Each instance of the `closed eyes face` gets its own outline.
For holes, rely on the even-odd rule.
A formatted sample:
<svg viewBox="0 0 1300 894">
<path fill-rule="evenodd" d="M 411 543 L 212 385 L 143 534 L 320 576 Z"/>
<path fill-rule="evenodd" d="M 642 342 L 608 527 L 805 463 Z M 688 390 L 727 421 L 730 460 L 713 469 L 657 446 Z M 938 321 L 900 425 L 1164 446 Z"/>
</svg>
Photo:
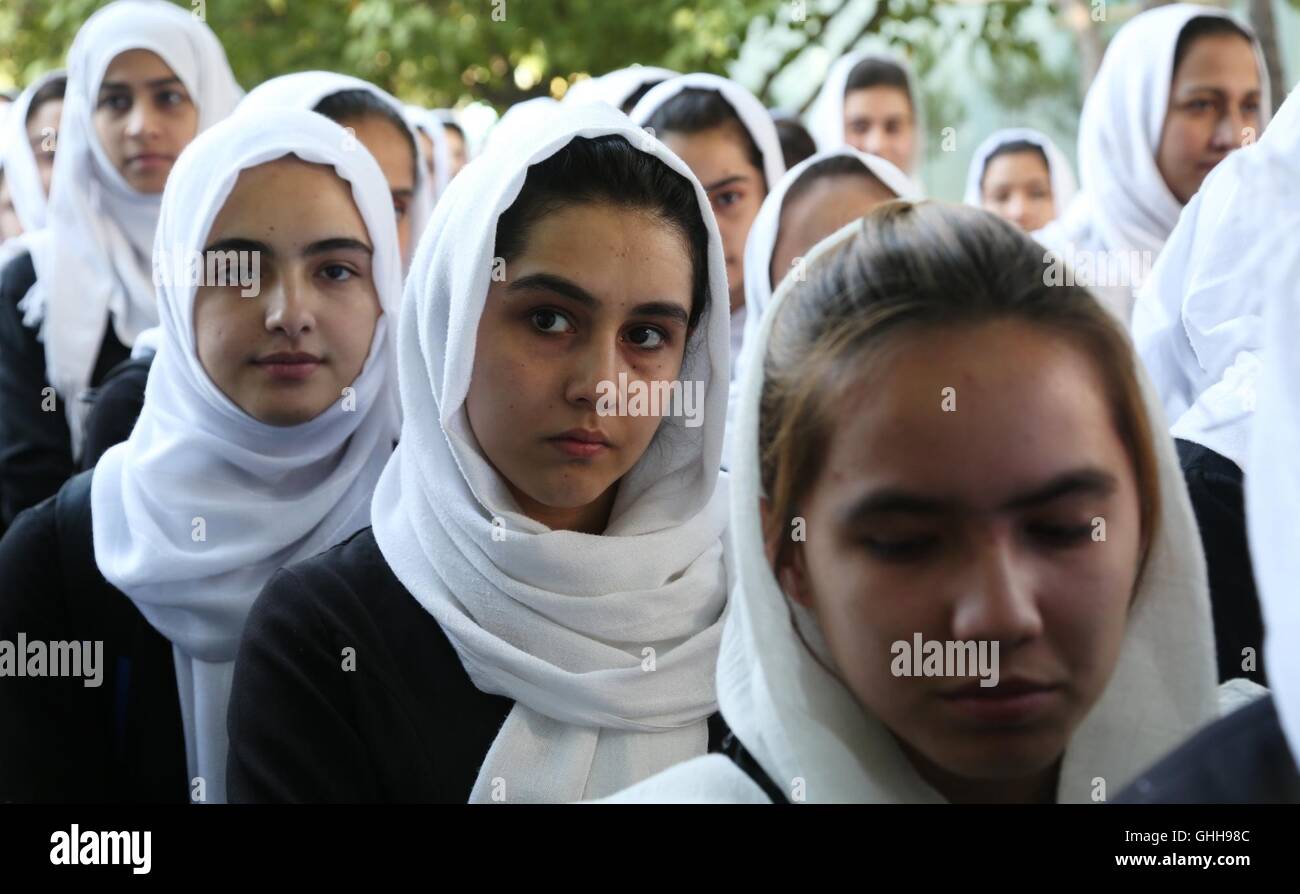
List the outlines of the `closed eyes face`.
<svg viewBox="0 0 1300 894">
<path fill-rule="evenodd" d="M 213 225 L 205 247 L 205 270 L 225 270 L 225 281 L 207 282 L 196 290 L 194 320 L 199 359 L 215 385 L 249 416 L 270 425 L 289 426 L 307 422 L 329 409 L 359 376 L 367 358 L 381 309 L 372 273 L 373 245 L 347 184 L 330 167 L 306 163 L 291 156 L 244 170 Z"/>
<path fill-rule="evenodd" d="M 1260 127 L 1261 91 L 1258 66 L 1253 48 L 1247 40 L 1237 35 L 1205 35 L 1190 44 L 1173 77 L 1168 108 L 1157 153 L 1157 167 L 1169 189 L 1181 203 L 1187 204 L 1212 169 L 1230 153 L 1243 145 L 1243 140 L 1257 138 Z"/>
<path fill-rule="evenodd" d="M 519 256 L 506 261 L 504 280 L 490 285 L 477 336 L 474 365 L 466 406 L 470 425 L 482 451 L 506 483 L 525 514 L 554 528 L 602 531 L 618 480 L 641 458 L 662 422 L 657 414 L 601 413 L 603 389 L 626 380 L 629 396 L 636 383 L 671 382 L 680 374 L 691 307 L 692 269 L 686 241 L 674 228 L 643 212 L 599 204 L 565 206 L 533 222 Z"/>
<path fill-rule="evenodd" d="M 745 244 L 751 227 L 767 193 L 763 172 L 752 164 L 746 153 L 743 132 L 739 124 L 730 122 L 714 129 L 688 134 L 670 131 L 662 135 L 663 142 L 684 161 L 703 186 L 712 206 L 723 245 L 732 311 L 737 310 L 744 302 L 743 260 Z"/>
<path fill-rule="evenodd" d="M 984 208 L 1013 223 L 1027 233 L 1043 228 L 1054 219 L 1056 212 L 1048 167 L 1036 152 L 1009 152 L 995 157 L 986 165 L 982 187 L 982 203 Z"/>
<path fill-rule="evenodd" d="M 847 91 L 844 99 L 845 139 L 848 144 L 861 151 L 879 156 L 893 163 L 906 173 L 912 173 L 916 135 L 913 111 L 907 93 L 897 87 L 876 86 Z"/>
<path fill-rule="evenodd" d="M 93 118 L 96 133 L 106 156 L 130 186 L 142 193 L 155 194 L 162 192 L 167 178 L 179 154 L 198 132 L 198 111 L 186 87 L 172 69 L 155 53 L 145 50 L 130 50 L 115 57 L 106 70 L 98 92 Z"/>
<path fill-rule="evenodd" d="M 836 422 L 819 476 L 798 509 L 806 521 L 806 541 L 779 575 L 787 594 L 813 609 L 839 674 L 864 708 L 888 726 L 923 774 L 981 781 L 1030 777 L 1051 769 L 1110 678 L 1119 654 L 1138 567 L 1141 535 L 1135 472 L 1112 420 L 1102 382 L 1089 357 L 1061 336 L 1029 324 L 1009 321 L 902 335 L 847 387 L 836 407 Z M 1033 700 L 999 713 L 971 707 L 956 695 L 975 678 L 894 676 L 892 643 L 912 642 L 916 633 L 926 641 L 998 641 L 1000 685 L 1019 680 L 1043 690 Z"/>
</svg>

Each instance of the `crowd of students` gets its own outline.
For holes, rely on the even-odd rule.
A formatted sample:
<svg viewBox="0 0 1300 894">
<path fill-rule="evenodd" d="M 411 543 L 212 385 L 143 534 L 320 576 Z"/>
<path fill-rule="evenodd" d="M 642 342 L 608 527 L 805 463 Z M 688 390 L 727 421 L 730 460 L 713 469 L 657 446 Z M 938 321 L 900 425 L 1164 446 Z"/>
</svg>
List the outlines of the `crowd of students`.
<svg viewBox="0 0 1300 894">
<path fill-rule="evenodd" d="M 974 153 L 962 205 L 925 199 L 926 118 L 915 78 L 902 57 L 850 51 L 833 63 L 804 123 L 777 115 L 727 77 L 636 66 L 575 83 L 564 98 L 512 106 L 471 161 L 453 112 L 408 106 L 371 83 L 333 72 L 286 73 L 243 93 L 212 30 L 163 0 L 114 0 L 84 22 L 61 70 L 28 84 L 0 123 L 0 800 L 148 802 L 1030 802 L 1300 800 L 1300 629 L 1289 518 L 1299 497 L 1300 418 L 1287 335 L 1300 321 L 1300 98 L 1291 94 L 1274 117 L 1266 66 L 1250 27 L 1220 9 L 1176 3 L 1134 16 L 1111 41 L 1079 119 L 1079 173 L 1046 135 L 1019 126 L 991 134 Z M 912 641 L 993 649 L 993 680 L 896 657 Z M 97 682 L 32 659 L 31 644 L 97 643 Z M 664 405 L 606 400 L 629 386 L 671 395 Z"/>
</svg>

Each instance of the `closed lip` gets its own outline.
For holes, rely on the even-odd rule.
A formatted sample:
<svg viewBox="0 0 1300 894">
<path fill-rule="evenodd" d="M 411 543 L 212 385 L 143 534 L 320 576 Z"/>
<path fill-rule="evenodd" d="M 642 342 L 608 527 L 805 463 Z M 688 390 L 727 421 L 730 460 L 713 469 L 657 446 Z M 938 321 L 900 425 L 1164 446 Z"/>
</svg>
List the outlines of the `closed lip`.
<svg viewBox="0 0 1300 894">
<path fill-rule="evenodd" d="M 1041 682 L 1026 678 L 1006 678 L 1000 680 L 996 686 L 982 686 L 978 680 L 941 694 L 942 697 L 951 700 L 974 699 L 1008 699 L 1034 695 L 1055 691 L 1061 688 L 1059 684 Z"/>
<path fill-rule="evenodd" d="M 321 359 L 318 356 L 302 352 L 282 352 L 258 358 L 254 362 L 260 365 L 295 365 L 320 363 Z"/>
<path fill-rule="evenodd" d="M 596 444 L 610 446 L 608 439 L 603 433 L 597 430 L 573 429 L 554 436 L 549 440 L 569 440 L 587 444 Z"/>
<path fill-rule="evenodd" d="M 174 160 L 172 156 L 166 154 L 156 153 L 141 153 L 128 158 L 128 163 L 141 162 L 152 162 L 169 161 Z"/>
</svg>

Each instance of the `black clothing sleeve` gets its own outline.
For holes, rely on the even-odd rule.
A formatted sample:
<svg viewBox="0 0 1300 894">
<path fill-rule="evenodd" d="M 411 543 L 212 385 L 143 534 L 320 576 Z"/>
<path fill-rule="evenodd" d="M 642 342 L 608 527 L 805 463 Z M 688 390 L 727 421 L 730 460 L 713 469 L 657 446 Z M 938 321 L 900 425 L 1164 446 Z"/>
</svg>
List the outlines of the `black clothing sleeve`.
<svg viewBox="0 0 1300 894">
<path fill-rule="evenodd" d="M 22 633 L 26 642 L 102 642 L 99 686 L 86 686 L 84 677 L 0 675 L 0 801 L 41 802 L 187 802 L 184 737 L 170 643 L 151 627 L 128 598 L 105 581 L 94 563 L 90 510 L 90 475 L 84 474 L 71 479 L 58 495 L 21 514 L 0 545 L 0 638 L 15 649 Z"/>
<path fill-rule="evenodd" d="M 1267 686 L 1263 657 L 1264 643 L 1263 621 L 1254 579 L 1247 536 L 1242 470 L 1232 461 L 1201 445 L 1177 439 L 1176 446 L 1205 553 L 1215 636 L 1219 681 L 1242 677 Z M 1243 670 L 1243 650 L 1246 646 L 1255 649 L 1255 670 Z"/>
<path fill-rule="evenodd" d="M 1270 803 L 1300 803 L 1300 775 L 1281 728 L 1273 697 L 1259 699 L 1208 726 L 1137 779 L 1116 799 L 1116 803 L 1204 803 L 1225 804 Z"/>
<path fill-rule="evenodd" d="M 0 273 L 0 525 L 10 526 L 19 512 L 54 494 L 76 470 L 62 396 L 54 394 L 47 379 L 44 345 L 37 339 L 37 331 L 24 326 L 17 306 L 37 279 L 30 254 L 23 254 L 11 260 Z M 129 351 L 116 338 L 111 325 L 107 325 L 90 384 L 97 384 L 110 369 L 129 356 Z"/>
</svg>

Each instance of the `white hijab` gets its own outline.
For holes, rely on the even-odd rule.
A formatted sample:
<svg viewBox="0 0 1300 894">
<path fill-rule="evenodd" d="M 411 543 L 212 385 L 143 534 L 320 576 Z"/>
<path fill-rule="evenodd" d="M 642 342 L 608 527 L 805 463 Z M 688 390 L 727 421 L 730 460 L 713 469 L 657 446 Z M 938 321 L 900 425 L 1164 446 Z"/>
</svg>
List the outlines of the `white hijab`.
<svg viewBox="0 0 1300 894">
<path fill-rule="evenodd" d="M 1002 147 L 1011 143 L 1024 141 L 1039 147 L 1046 158 L 1056 217 L 1060 217 L 1073 200 L 1077 191 L 1077 183 L 1070 161 L 1051 139 L 1040 131 L 1028 128 L 1008 128 L 994 132 L 978 146 L 969 166 L 964 197 L 964 203 L 977 207 L 983 207 L 982 184 L 989 158 Z"/>
<path fill-rule="evenodd" d="M 405 117 L 411 127 L 423 133 L 430 139 L 433 149 L 434 178 L 431 187 L 433 191 L 432 202 L 428 208 L 431 215 L 433 205 L 441 196 L 451 178 L 451 157 L 443 117 L 437 111 L 409 104 L 404 107 Z M 414 242 L 419 242 L 417 233 Z"/>
<path fill-rule="evenodd" d="M 678 76 L 658 84 L 645 94 L 628 115 L 638 125 L 644 126 L 658 109 L 686 89 L 711 90 L 721 95 L 736 113 L 761 155 L 766 189 L 770 192 L 786 170 L 778 133 L 770 114 L 760 101 L 749 91 L 734 81 L 710 73 L 693 73 Z"/>
<path fill-rule="evenodd" d="M 307 162 L 329 165 L 352 186 L 352 196 L 374 243 L 373 275 L 382 310 L 365 366 L 353 385 L 355 406 L 336 405 L 300 426 L 277 427 L 254 420 L 215 385 L 198 359 L 193 312 L 196 287 L 163 277 L 159 289 L 161 341 L 148 380 L 143 408 L 129 440 L 110 449 L 100 460 L 91 480 L 95 560 L 104 577 L 133 601 L 151 625 L 173 643 L 190 775 L 204 777 L 209 801 L 225 800 L 226 712 L 237 645 L 248 610 L 275 569 L 320 552 L 369 524 L 370 496 L 400 428 L 392 356 L 401 271 L 389 189 L 376 162 L 328 118 L 300 110 L 242 110 L 195 140 L 180 157 L 166 185 L 156 247 L 184 258 L 202 251 L 212 224 L 243 170 L 292 154 Z"/>
<path fill-rule="evenodd" d="M 36 160 L 27 132 L 27 120 L 33 99 L 39 91 L 58 78 L 66 78 L 66 72 L 60 69 L 46 73 L 26 87 L 11 106 L 8 115 L 0 126 L 0 170 L 8 187 L 14 209 L 25 233 L 35 232 L 45 226 L 47 201 Z"/>
<path fill-rule="evenodd" d="M 1261 127 L 1267 124 L 1271 107 L 1268 75 L 1263 55 L 1250 27 L 1220 8 L 1179 3 L 1158 7 L 1136 15 L 1118 31 L 1107 47 L 1101 65 L 1085 99 L 1079 126 L 1078 155 L 1081 192 L 1062 216 L 1037 235 L 1046 245 L 1059 251 L 1081 250 L 1096 253 L 1147 252 L 1154 263 L 1184 209 L 1161 176 L 1156 161 L 1173 79 L 1174 54 L 1181 31 L 1192 19 L 1204 16 L 1228 19 L 1250 34 L 1258 61 L 1261 90 Z M 1133 297 L 1136 287 L 1117 286 L 1095 289 L 1105 303 L 1127 323 L 1132 309 Z M 1131 272 L 1135 279 L 1142 274 L 1140 266 Z"/>
<path fill-rule="evenodd" d="M 548 96 L 540 96 L 518 102 L 509 107 L 494 124 L 485 139 L 483 149 L 485 155 L 490 150 L 509 152 L 516 151 L 534 144 L 538 134 L 546 128 L 550 120 L 559 111 L 560 103 Z M 498 143 L 514 144 L 514 149 L 500 150 L 495 148 Z"/>
<path fill-rule="evenodd" d="M 1255 406 L 1255 384 L 1265 340 L 1264 309 L 1272 294 L 1292 292 L 1299 277 L 1297 235 L 1300 230 L 1300 204 L 1296 184 L 1300 182 L 1300 89 L 1291 94 L 1259 142 L 1234 153 L 1214 169 L 1184 211 L 1135 306 L 1133 324 L 1134 340 L 1161 396 L 1175 436 L 1199 443 L 1244 467 Z"/>
<path fill-rule="evenodd" d="M 415 125 L 408 116 L 406 106 L 390 94 L 370 82 L 347 75 L 326 71 L 302 71 L 271 78 L 251 90 L 241 104 L 240 109 L 254 109 L 291 108 L 311 111 L 323 100 L 337 93 L 354 90 L 363 90 L 373 95 L 392 108 L 401 118 L 414 142 L 416 158 L 416 176 L 413 200 L 409 210 L 411 217 L 410 246 L 416 246 L 431 216 L 436 194 L 426 172 L 423 149 L 417 137 Z"/>
<path fill-rule="evenodd" d="M 827 656 L 812 616 L 785 597 L 766 559 L 758 509 L 761 493 L 758 447 L 759 402 L 763 383 L 763 356 L 782 301 L 798 300 L 797 283 L 788 277 L 778 289 L 743 360 L 730 530 L 738 578 L 731 594 L 718 667 L 718 695 L 724 720 L 776 785 L 790 793 L 793 780 L 802 779 L 807 802 L 936 803 L 943 799 L 913 768 L 890 731 L 817 661 L 797 635 L 791 615 L 797 616 L 802 636 Z M 1198 533 L 1171 441 L 1158 435 L 1154 444 L 1158 467 L 1161 522 L 1131 611 L 1117 666 L 1101 697 L 1075 733 L 1064 755 L 1057 795 L 1058 802 L 1091 802 L 1094 778 L 1103 777 L 1110 797 L 1216 714 L 1214 647 L 1206 578 Z M 618 796 L 623 801 L 767 801 L 765 794 L 728 757 L 712 755 L 686 763 Z M 808 260 L 810 277 L 852 239 L 861 226 L 856 221 L 818 245 Z M 1144 383 L 1148 410 L 1160 432 L 1160 406 Z"/>
<path fill-rule="evenodd" d="M 635 65 L 613 71 L 601 76 L 577 82 L 564 94 L 563 102 L 568 104 L 598 101 L 607 103 L 617 109 L 634 93 L 647 84 L 664 81 L 678 76 L 679 72 L 659 67 Z"/>
<path fill-rule="evenodd" d="M 157 54 L 182 82 L 197 109 L 199 134 L 228 115 L 242 96 L 220 44 L 208 26 L 187 11 L 161 0 L 117 0 L 92 14 L 78 32 L 68 56 L 68 83 L 60 126 L 46 226 L 31 248 L 38 279 L 34 293 L 24 299 L 30 320 L 41 319 L 48 380 L 64 400 L 73 436 L 74 455 L 79 452 L 82 409 L 79 397 L 89 383 L 109 320 L 119 341 L 129 348 L 140 332 L 158 324 L 151 255 L 161 196 L 140 193 L 130 186 L 106 156 L 95 131 L 93 116 L 101 83 L 112 60 L 126 51 L 141 49 Z"/>
<path fill-rule="evenodd" d="M 1300 305 L 1295 284 L 1300 281 L 1300 256 L 1293 250 L 1275 281 L 1280 288 L 1268 296 L 1264 312 L 1265 358 L 1259 379 L 1258 430 L 1251 442 L 1245 477 L 1245 496 L 1251 557 L 1266 631 L 1265 663 L 1281 725 L 1295 760 L 1300 764 L 1300 600 L 1295 597 L 1300 577 L 1300 554 L 1295 541 L 1296 517 L 1300 499 L 1300 408 L 1295 397 L 1296 382 L 1300 382 L 1300 353 L 1295 350 L 1295 334 L 1300 331 Z M 1293 209 L 1300 207 L 1300 181 L 1294 177 L 1285 184 Z"/>
<path fill-rule="evenodd" d="M 845 145 L 844 103 L 849 75 L 858 64 L 869 59 L 875 59 L 893 64 L 902 70 L 908 83 L 907 89 L 913 111 L 916 137 L 912 165 L 912 176 L 917 177 L 925 148 L 925 121 L 922 95 L 918 89 L 915 75 L 909 63 L 902 57 L 891 52 L 867 51 L 845 52 L 830 66 L 823 85 L 807 113 L 805 123 L 816 144 L 819 151 L 827 151 Z"/>
<path fill-rule="evenodd" d="M 477 688 L 516 700 L 479 772 L 470 801 L 551 802 L 602 796 L 707 750 L 707 718 L 717 709 L 713 675 L 726 588 L 722 537 L 726 522 L 726 480 L 719 472 L 727 389 L 727 293 L 721 244 L 707 198 L 684 163 L 614 109 L 597 103 L 558 109 L 526 141 L 499 141 L 453 181 L 418 252 L 404 295 L 398 346 L 399 374 L 404 420 L 400 443 L 377 485 L 372 509 L 375 540 L 399 581 L 440 624 Z M 520 192 L 529 166 L 555 154 L 575 138 L 618 135 L 695 183 L 699 212 L 709 229 L 709 307 L 690 338 L 681 380 L 705 382 L 703 425 L 686 428 L 681 417 L 666 417 L 642 459 L 621 480 L 610 522 L 603 536 L 550 529 L 523 514 L 475 441 L 465 411 L 479 323 L 490 283 L 497 220 Z M 655 672 L 643 670 L 647 647 L 654 649 Z"/>
</svg>

